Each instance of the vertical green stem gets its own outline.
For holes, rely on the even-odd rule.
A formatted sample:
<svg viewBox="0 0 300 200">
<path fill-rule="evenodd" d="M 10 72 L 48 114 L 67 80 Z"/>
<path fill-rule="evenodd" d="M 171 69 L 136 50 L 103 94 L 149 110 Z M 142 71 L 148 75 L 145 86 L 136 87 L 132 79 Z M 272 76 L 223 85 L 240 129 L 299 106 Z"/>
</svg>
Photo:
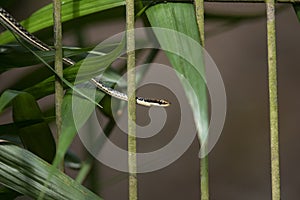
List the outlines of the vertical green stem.
<svg viewBox="0 0 300 200">
<path fill-rule="evenodd" d="M 277 81 L 276 58 L 276 43 L 275 20 L 275 0 L 266 0 L 267 22 L 268 51 L 268 67 L 269 89 L 269 93 L 270 115 L 270 137 L 271 159 L 271 171 L 272 193 L 272 200 L 280 200 L 280 179 L 279 156 L 279 148 L 278 125 L 278 121 L 277 86 Z"/>
<path fill-rule="evenodd" d="M 62 52 L 62 36 L 61 15 L 61 1 L 59 0 L 53 0 L 53 9 L 54 29 L 54 34 L 55 62 L 55 70 L 59 76 L 63 77 L 63 73 Z M 61 108 L 63 100 L 63 84 L 61 80 L 57 77 L 56 76 L 55 85 L 55 104 L 56 116 L 57 136 L 57 140 L 59 140 L 59 137 L 61 133 L 62 121 L 62 117 Z M 63 171 L 63 161 L 62 161 L 59 168 Z"/>
<path fill-rule="evenodd" d="M 200 42 L 203 48 L 204 48 L 205 43 L 204 42 L 204 37 L 205 39 L 204 34 L 204 0 L 195 0 L 194 2 L 195 6 L 196 18 L 198 26 L 198 28 L 200 36 Z"/>
<path fill-rule="evenodd" d="M 137 172 L 136 149 L 136 123 L 135 125 L 136 117 L 136 102 L 135 87 L 136 89 L 135 82 L 135 53 L 134 48 L 135 50 L 134 26 L 134 0 L 126 0 L 126 28 L 127 32 L 126 36 L 127 46 L 127 53 L 128 57 L 127 64 L 127 73 L 128 71 L 127 79 L 128 87 L 127 92 L 129 97 L 128 104 L 128 159 L 129 181 L 129 200 L 137 200 L 137 177 L 136 170 Z"/>
<path fill-rule="evenodd" d="M 201 196 L 201 200 L 208 200 L 209 198 L 209 186 L 208 159 L 208 155 L 206 156 L 200 160 L 200 180 L 201 178 L 200 184 Z M 198 26 L 198 28 L 200 36 L 200 42 L 202 47 L 204 48 L 205 43 L 204 30 L 204 0 L 195 0 L 194 2 L 195 6 L 196 18 Z M 202 56 L 203 58 L 204 60 L 204 56 Z"/>
<path fill-rule="evenodd" d="M 200 160 L 200 170 L 201 186 L 201 200 L 208 200 L 209 198 L 209 182 L 208 165 L 208 156 L 206 156 Z"/>
</svg>

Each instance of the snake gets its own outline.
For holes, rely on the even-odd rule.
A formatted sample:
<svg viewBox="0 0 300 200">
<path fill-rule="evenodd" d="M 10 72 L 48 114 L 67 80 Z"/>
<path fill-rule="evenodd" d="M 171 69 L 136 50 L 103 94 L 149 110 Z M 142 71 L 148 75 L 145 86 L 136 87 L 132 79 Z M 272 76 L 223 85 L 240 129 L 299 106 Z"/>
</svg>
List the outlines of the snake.
<svg viewBox="0 0 300 200">
<path fill-rule="evenodd" d="M 14 33 L 19 37 L 36 48 L 42 51 L 49 51 L 54 50 L 53 48 L 43 42 L 26 30 L 26 28 L 21 25 L 11 14 L 1 7 L 0 8 L 0 21 L 3 26 L 7 29 L 8 29 Z M 90 81 L 92 83 L 99 89 L 108 95 L 118 99 L 123 100 L 128 102 L 128 98 L 127 94 L 121 92 L 113 89 L 107 86 L 100 80 L 96 80 L 95 78 L 91 78 Z M 164 99 L 159 99 L 139 97 L 136 97 L 136 104 L 149 107 L 154 106 L 162 107 L 166 107 L 170 105 L 170 102 Z M 62 61 L 67 65 L 71 66 L 75 64 L 76 64 L 76 62 L 69 58 L 62 58 Z"/>
</svg>

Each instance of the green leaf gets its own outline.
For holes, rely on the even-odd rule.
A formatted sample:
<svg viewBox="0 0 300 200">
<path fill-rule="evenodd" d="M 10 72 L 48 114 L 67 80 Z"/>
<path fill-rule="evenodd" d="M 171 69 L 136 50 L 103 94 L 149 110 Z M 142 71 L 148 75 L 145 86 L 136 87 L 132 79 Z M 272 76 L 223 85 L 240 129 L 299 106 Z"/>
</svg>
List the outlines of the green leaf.
<svg viewBox="0 0 300 200">
<path fill-rule="evenodd" d="M 5 135 L 12 135 L 10 136 L 16 135 L 18 134 L 18 130 L 19 128 L 37 124 L 41 122 L 41 120 L 27 120 L 23 121 L 17 122 L 6 124 L 4 124 L 0 125 L 0 136 Z"/>
<path fill-rule="evenodd" d="M 4 185 L 18 192 L 31 197 L 37 200 L 42 191 L 44 195 L 43 199 L 60 199 L 69 200 L 80 199 L 97 200 L 102 199 L 63 173 L 28 151 L 13 145 L 1 143 L 0 148 L 0 182 Z M 50 182 L 46 183 L 46 181 L 50 174 L 52 175 Z"/>
<path fill-rule="evenodd" d="M 41 62 L 38 58 L 34 56 L 31 52 L 19 45 L 0 45 L 0 52 L 1 50 L 0 59 L 1 60 L 0 67 L 0 73 L 4 72 L 13 68 L 25 67 L 33 65 L 40 64 Z M 92 47 L 88 48 L 64 48 L 63 52 L 65 57 L 77 56 L 85 54 L 93 49 L 95 47 Z M 55 50 L 50 50 L 52 51 L 34 51 L 38 56 L 48 63 L 53 62 L 54 60 Z"/>
<path fill-rule="evenodd" d="M 1 95 L 0 100 L 0 113 L 3 112 L 3 111 L 10 103 L 16 96 L 22 93 L 23 93 L 23 92 L 12 90 L 8 90 L 4 91 Z"/>
<path fill-rule="evenodd" d="M 62 5 L 62 22 L 64 22 L 80 17 L 101 11 L 125 5 L 125 1 L 123 0 L 79 0 L 73 1 L 75 0 L 65 0 Z M 49 4 L 32 14 L 30 17 L 20 23 L 28 30 L 28 31 L 32 33 L 47 27 L 53 26 L 53 20 L 52 16 L 53 8 L 52 4 Z M 4 44 L 10 42 L 14 40 L 14 36 L 9 32 L 7 31 L 0 35 L 0 44 Z"/>
<path fill-rule="evenodd" d="M 17 135 L 18 131 L 18 126 L 14 123 L 10 123 L 8 124 L 4 124 L 0 125 L 0 136 L 11 134 L 12 135 Z"/>
<path fill-rule="evenodd" d="M 14 122 L 19 123 L 30 121 L 34 121 L 38 122 L 33 124 L 32 123 L 24 124 L 18 128 L 18 134 L 25 148 L 42 158 L 48 162 L 52 162 L 55 154 L 56 147 L 54 139 L 51 131 L 48 125 L 44 120 L 40 109 L 37 103 L 34 98 L 30 94 L 26 93 L 20 93 L 13 101 L 13 118 Z"/>
<path fill-rule="evenodd" d="M 158 34 L 157 38 L 160 44 L 163 49 L 173 49 L 178 53 L 165 52 L 172 65 L 176 70 L 184 89 L 188 100 L 193 112 L 195 123 L 198 131 L 198 135 L 200 142 L 204 142 L 207 138 L 208 124 L 208 115 L 206 87 L 205 81 L 199 72 L 203 74 L 205 71 L 201 54 L 201 48 L 199 52 L 194 52 L 193 43 L 188 41 L 184 41 L 178 34 L 166 35 L 168 34 Z M 163 3 L 150 7 L 146 12 L 147 16 L 151 25 L 154 27 L 166 28 L 182 33 L 196 41 L 200 44 L 199 32 L 198 31 L 195 16 L 194 6 L 192 4 L 182 3 Z M 194 63 L 190 63 L 187 58 L 196 58 L 198 62 Z M 192 90 L 188 87 L 187 82 L 192 86 Z M 154 29 L 155 35 L 156 33 Z"/>
</svg>

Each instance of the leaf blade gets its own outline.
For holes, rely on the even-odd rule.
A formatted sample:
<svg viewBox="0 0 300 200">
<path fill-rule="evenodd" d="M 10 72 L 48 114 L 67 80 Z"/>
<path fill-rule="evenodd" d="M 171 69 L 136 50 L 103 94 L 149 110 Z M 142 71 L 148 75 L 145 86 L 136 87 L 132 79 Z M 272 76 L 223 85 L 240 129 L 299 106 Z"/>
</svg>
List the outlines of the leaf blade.
<svg viewBox="0 0 300 200">
<path fill-rule="evenodd" d="M 157 38 L 163 49 L 174 49 L 178 52 L 178 56 L 169 52 L 166 52 L 167 57 L 176 71 L 185 91 L 187 97 L 193 113 L 199 139 L 201 143 L 207 139 L 208 127 L 208 115 L 207 100 L 206 87 L 204 73 L 205 69 L 203 59 L 201 56 L 201 52 L 193 52 L 193 44 L 182 40 L 177 34 L 171 35 L 166 35 L 160 34 Z M 194 8 L 192 4 L 182 3 L 163 3 L 150 7 L 146 12 L 150 24 L 154 27 L 167 28 L 183 34 L 191 38 L 200 44 L 200 40 L 196 22 Z M 195 63 L 189 63 L 185 58 L 181 58 L 182 55 L 193 58 L 196 56 L 198 63 L 197 65 L 191 65 Z M 186 79 L 191 86 L 193 90 L 192 92 L 189 88 L 186 84 L 185 81 Z"/>
<path fill-rule="evenodd" d="M 62 22 L 64 22 L 80 17 L 97 12 L 125 5 L 125 0 L 100 0 L 102 1 L 94 0 L 87 0 L 81 1 L 65 0 L 62 6 Z M 48 4 L 31 15 L 30 17 L 20 23 L 30 32 L 35 32 L 44 28 L 49 27 L 53 25 L 52 13 L 53 7 L 52 9 L 52 4 Z M 6 31 L 0 35 L 0 44 L 4 44 L 10 42 L 14 40 L 14 36 L 10 32 Z"/>
<path fill-rule="evenodd" d="M 48 125 L 44 120 L 40 109 L 37 103 L 34 98 L 30 94 L 26 93 L 20 93 L 13 101 L 13 119 L 15 123 L 20 123 L 28 121 L 39 121 L 34 124 L 29 124 L 18 127 L 18 134 L 21 139 L 23 144 L 27 149 L 45 160 L 50 163 L 53 159 L 56 151 L 56 147 L 54 139 L 51 131 Z"/>
<path fill-rule="evenodd" d="M 102 199 L 90 191 L 86 188 L 79 184 L 69 177 L 33 154 L 28 151 L 13 145 L 1 143 L 0 146 L 0 182 L 6 186 L 15 190 L 21 193 L 29 196 L 35 199 L 39 197 L 41 191 L 44 192 L 44 199 L 84 199 L 98 200 Z M 49 183 L 50 187 L 46 187 L 45 182 L 49 176 L 50 172 L 53 175 Z"/>
</svg>

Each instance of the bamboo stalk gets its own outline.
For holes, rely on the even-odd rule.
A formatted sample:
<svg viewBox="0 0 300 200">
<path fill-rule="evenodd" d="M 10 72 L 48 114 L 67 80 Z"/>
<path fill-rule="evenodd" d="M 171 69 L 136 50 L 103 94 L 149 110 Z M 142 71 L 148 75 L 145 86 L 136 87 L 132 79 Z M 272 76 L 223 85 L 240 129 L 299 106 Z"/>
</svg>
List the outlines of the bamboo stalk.
<svg viewBox="0 0 300 200">
<path fill-rule="evenodd" d="M 137 200 L 137 176 L 136 171 L 137 171 L 136 148 L 136 123 L 135 125 L 136 117 L 136 102 L 135 87 L 136 89 L 135 80 L 135 53 L 134 48 L 135 50 L 134 26 L 134 0 L 126 0 L 126 28 L 127 54 L 128 58 L 127 63 L 127 81 L 128 87 L 127 92 L 129 97 L 128 104 L 128 159 L 129 181 L 129 200 Z"/>
<path fill-rule="evenodd" d="M 59 0 L 53 0 L 53 8 L 54 30 L 54 38 L 55 60 L 55 70 L 60 77 L 63 77 L 63 73 L 62 52 L 62 36 L 61 15 L 61 1 Z M 62 122 L 62 114 L 61 110 L 63 99 L 63 84 L 60 78 L 56 77 L 55 82 L 55 110 L 56 116 L 57 138 L 57 144 L 61 134 Z M 63 159 L 59 166 L 59 168 L 63 171 L 64 168 Z"/>
<path fill-rule="evenodd" d="M 200 186 L 201 196 L 201 200 L 209 200 L 209 176 L 208 169 L 209 171 L 208 160 L 208 155 L 206 156 L 200 160 Z M 200 43 L 203 48 L 204 48 L 205 44 L 204 17 L 204 0 L 195 0 L 194 2 L 195 6 L 195 10 L 197 23 L 200 36 Z M 203 59 L 205 58 L 203 57 L 205 56 L 201 55 Z M 203 64 L 205 63 L 203 60 Z M 203 54 L 202 51 L 201 54 Z M 198 139 L 201 140 L 201 138 Z"/>
<path fill-rule="evenodd" d="M 276 58 L 276 43 L 275 20 L 275 4 L 274 0 L 266 0 L 267 24 L 267 29 L 268 51 L 268 67 L 269 89 L 269 93 L 270 115 L 270 137 L 271 159 L 271 171 L 272 193 L 272 200 L 280 200 L 280 178 L 279 155 L 279 139 L 278 134 L 279 136 L 278 129 L 278 109 L 277 86 L 277 81 Z"/>
</svg>

